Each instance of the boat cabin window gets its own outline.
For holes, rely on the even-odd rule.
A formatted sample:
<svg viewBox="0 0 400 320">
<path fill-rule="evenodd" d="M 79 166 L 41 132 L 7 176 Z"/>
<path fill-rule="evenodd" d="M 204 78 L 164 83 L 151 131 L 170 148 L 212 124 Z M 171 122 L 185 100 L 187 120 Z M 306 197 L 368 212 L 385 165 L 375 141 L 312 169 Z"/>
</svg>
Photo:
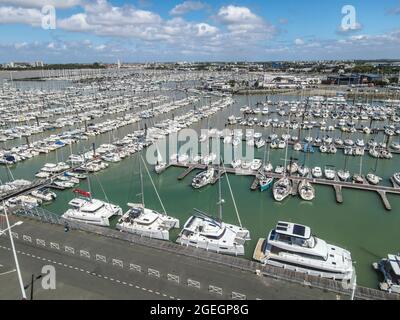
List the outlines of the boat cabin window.
<svg viewBox="0 0 400 320">
<path fill-rule="evenodd" d="M 281 234 L 278 234 L 278 236 L 277 240 L 284 242 L 286 242 L 292 244 L 292 237 L 285 235 Z"/>
</svg>

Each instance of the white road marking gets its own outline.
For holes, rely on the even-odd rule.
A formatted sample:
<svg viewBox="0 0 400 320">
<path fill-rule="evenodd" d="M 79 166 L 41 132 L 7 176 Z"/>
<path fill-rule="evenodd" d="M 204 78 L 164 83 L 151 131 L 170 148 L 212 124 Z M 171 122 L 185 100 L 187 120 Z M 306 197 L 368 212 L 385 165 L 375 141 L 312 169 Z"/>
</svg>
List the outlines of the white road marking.
<svg viewBox="0 0 400 320">
<path fill-rule="evenodd" d="M 12 273 L 16 271 L 16 269 L 15 269 L 2 273 L 0 273 L 0 276 L 5 275 Z"/>
<path fill-rule="evenodd" d="M 164 293 L 160 293 L 160 292 L 149 289 L 128 283 L 127 282 L 112 278 L 108 278 L 107 276 L 103 276 L 90 271 L 89 270 L 79 269 L 82 272 L 86 272 L 87 274 L 103 278 L 106 280 L 110 280 L 111 281 L 116 282 L 122 285 L 126 285 L 130 287 L 134 287 L 134 285 L 136 289 L 140 289 L 144 291 L 158 295 L 162 295 L 164 297 L 169 297 Z M 17 251 L 18 254 L 29 256 L 32 258 L 39 260 L 51 262 L 67 268 L 78 270 L 78 268 L 70 265 L 64 264 L 63 263 L 48 259 L 21 251 Z M 1 277 L 1 275 L 5 275 L 16 271 L 15 269 L 0 274 Z M 4 246 L 0 246 L 2 249 L 10 251 L 12 249 Z M 180 300 L 179 298 L 175 298 L 174 296 L 169 296 L 170 299 L 176 300 Z"/>
</svg>

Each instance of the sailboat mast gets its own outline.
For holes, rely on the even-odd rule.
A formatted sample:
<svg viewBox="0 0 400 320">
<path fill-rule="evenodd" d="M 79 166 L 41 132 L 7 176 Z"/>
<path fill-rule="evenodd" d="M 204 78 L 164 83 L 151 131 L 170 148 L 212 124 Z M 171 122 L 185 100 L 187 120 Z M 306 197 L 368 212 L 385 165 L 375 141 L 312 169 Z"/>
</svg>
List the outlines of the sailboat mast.
<svg viewBox="0 0 400 320">
<path fill-rule="evenodd" d="M 142 170 L 141 159 L 139 159 L 139 168 L 140 176 L 141 192 L 141 202 L 144 209 L 145 206 L 144 194 L 143 179 Z"/>
<path fill-rule="evenodd" d="M 229 181 L 229 177 L 227 172 L 225 168 L 224 162 L 222 162 L 222 165 L 225 173 L 226 179 L 230 193 L 233 203 L 237 217 L 239 224 L 241 228 L 243 227 L 241 221 L 240 217 L 236 203 L 235 199 L 233 195 L 232 189 Z"/>
<path fill-rule="evenodd" d="M 85 171 L 87 176 L 88 188 L 90 196 L 90 200 L 92 203 L 92 195 L 91 186 L 89 173 L 86 166 L 85 167 Z"/>
<path fill-rule="evenodd" d="M 221 185 L 221 166 L 219 166 L 219 174 L 218 172 L 219 176 L 220 176 L 218 180 L 219 180 L 218 186 L 219 188 L 219 203 L 218 201 L 219 207 L 219 217 L 222 222 L 222 210 L 223 212 L 222 205 L 222 199 L 221 192 L 222 194 Z"/>
<path fill-rule="evenodd" d="M 152 185 L 155 192 L 162 208 L 165 216 L 166 214 L 167 216 L 166 210 L 159 194 L 153 180 L 146 164 L 141 154 L 140 157 L 140 158 L 143 163 L 144 167 Z"/>
<path fill-rule="evenodd" d="M 284 171 L 286 177 L 287 165 L 287 161 L 288 151 L 288 147 L 289 139 L 288 139 L 284 142 L 286 142 L 285 159 L 284 166 Z M 290 128 L 290 114 L 288 119 L 289 121 L 288 130 L 287 132 L 289 136 Z"/>
<path fill-rule="evenodd" d="M 263 165 L 267 164 L 266 163 L 266 156 L 267 144 L 265 144 L 264 151 L 263 161 Z"/>
</svg>

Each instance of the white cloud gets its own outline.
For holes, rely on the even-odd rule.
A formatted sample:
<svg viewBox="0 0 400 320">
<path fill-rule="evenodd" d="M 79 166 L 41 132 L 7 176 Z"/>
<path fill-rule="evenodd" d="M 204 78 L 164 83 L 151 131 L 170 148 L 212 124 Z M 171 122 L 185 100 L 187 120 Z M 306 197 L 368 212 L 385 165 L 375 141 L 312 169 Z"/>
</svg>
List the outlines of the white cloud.
<svg viewBox="0 0 400 320">
<path fill-rule="evenodd" d="M 97 0 L 97 4 L 91 3 L 84 6 L 85 10 L 88 15 L 88 23 L 94 25 L 108 25 L 113 26 L 138 25 L 155 24 L 159 24 L 162 20 L 160 16 L 149 11 L 137 9 L 131 6 L 117 7 L 113 6 L 104 0 Z"/>
<path fill-rule="evenodd" d="M 88 32 L 103 36 L 123 37 L 145 41 L 163 41 L 169 43 L 176 43 L 181 42 L 182 45 L 199 37 L 210 37 L 214 35 L 218 32 L 218 28 L 209 24 L 203 22 L 199 23 L 189 22 L 179 17 L 168 20 L 163 20 L 159 15 L 149 11 L 138 9 L 132 6 L 117 7 L 112 5 L 105 0 L 99 0 L 84 5 L 85 12 L 76 14 L 64 19 L 58 20 L 58 25 L 61 29 L 78 32 Z"/>
<path fill-rule="evenodd" d="M 248 40 L 252 38 L 258 38 L 256 39 L 266 38 L 270 38 L 276 33 L 276 29 L 270 24 L 266 21 L 252 12 L 249 8 L 231 5 L 227 6 L 221 7 L 217 15 L 217 19 L 223 24 L 226 25 L 227 29 L 233 34 L 246 36 Z"/>
<path fill-rule="evenodd" d="M 102 44 L 97 46 L 96 45 L 95 50 L 100 51 L 102 51 L 106 49 L 108 47 L 104 44 Z"/>
<path fill-rule="evenodd" d="M 14 45 L 15 49 L 19 50 L 20 49 L 24 48 L 28 46 L 28 43 L 27 42 L 24 42 L 20 43 L 15 43 Z"/>
<path fill-rule="evenodd" d="M 188 0 L 190 1 L 185 1 L 182 3 L 175 6 L 170 12 L 171 15 L 175 15 L 176 16 L 185 14 L 192 11 L 196 11 L 204 9 L 206 6 L 203 2 L 197 1 L 192 1 Z"/>
<path fill-rule="evenodd" d="M 58 23 L 58 27 L 69 31 L 77 31 L 82 32 L 94 30 L 94 27 L 91 26 L 87 23 L 86 18 L 87 20 L 87 15 L 83 13 L 79 13 L 79 14 L 72 15 L 71 17 L 64 19 L 59 20 Z"/>
<path fill-rule="evenodd" d="M 230 6 L 223 7 L 219 10 L 218 15 L 219 19 L 224 23 L 228 25 L 240 24 L 249 23 L 261 23 L 262 19 L 250 11 L 247 7 L 241 7 L 232 5 L 228 5 Z"/>
<path fill-rule="evenodd" d="M 218 28 L 217 28 L 206 23 L 198 23 L 200 24 L 196 24 L 196 26 L 198 30 L 197 35 L 198 33 L 198 36 L 214 35 L 215 34 L 218 32 Z"/>
<path fill-rule="evenodd" d="M 47 5 L 49 5 L 54 6 L 54 7 L 63 9 L 64 8 L 70 8 L 76 6 L 77 6 L 83 3 L 83 0 L 0 0 L 0 4 L 5 4 L 26 8 L 41 8 Z"/>
<path fill-rule="evenodd" d="M 295 45 L 300 46 L 305 44 L 305 41 L 299 38 L 298 38 L 294 40 Z"/>
<path fill-rule="evenodd" d="M 173 59 L 183 52 L 212 57 L 224 57 L 240 55 L 245 58 L 249 55 L 258 54 L 265 48 L 265 40 L 272 38 L 277 32 L 273 26 L 246 7 L 228 6 L 220 8 L 215 21 L 220 23 L 221 27 L 200 21 L 188 21 L 179 16 L 171 19 L 164 19 L 159 15 L 151 11 L 139 9 L 131 5 L 120 6 L 114 5 L 106 0 L 82 0 L 80 12 L 57 20 L 57 29 L 66 31 L 110 37 L 118 41 L 122 44 L 127 43 L 134 46 L 136 51 L 155 56 L 168 56 Z M 63 52 L 75 51 L 77 47 L 85 47 L 86 52 L 90 49 L 94 56 L 107 53 L 112 54 L 120 51 L 133 53 L 133 49 L 125 50 L 103 44 L 93 44 L 81 42 L 61 42 L 54 41 L 45 45 L 42 49 L 34 47 L 36 51 L 45 50 L 59 54 Z M 0 7 L 0 18 L 4 18 L 0 23 L 18 23 L 36 26 L 41 26 L 41 16 L 40 9 L 10 7 L 5 11 L 7 7 Z M 40 1 L 31 1 L 26 0 L 23 4 L 39 5 Z M 79 1 L 61 1 L 65 5 L 71 5 Z"/>
<path fill-rule="evenodd" d="M 9 7 L 0 7 L 0 24 L 12 24 L 16 23 L 21 24 L 27 24 L 33 26 L 40 26 L 42 21 L 42 15 L 40 11 L 36 9 L 21 8 Z"/>
</svg>

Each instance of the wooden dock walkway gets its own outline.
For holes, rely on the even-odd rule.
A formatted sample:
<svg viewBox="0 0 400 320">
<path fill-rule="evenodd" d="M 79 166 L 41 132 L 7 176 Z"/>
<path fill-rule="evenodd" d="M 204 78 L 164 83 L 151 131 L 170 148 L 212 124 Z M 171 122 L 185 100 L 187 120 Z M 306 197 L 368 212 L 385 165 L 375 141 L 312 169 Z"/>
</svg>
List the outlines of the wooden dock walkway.
<svg viewBox="0 0 400 320">
<path fill-rule="evenodd" d="M 306 180 L 313 184 L 325 186 L 330 186 L 334 188 L 337 203 L 343 203 L 343 189 L 348 189 L 366 191 L 370 191 L 378 193 L 386 210 L 390 211 L 392 208 L 386 194 L 391 194 L 400 195 L 400 187 L 391 179 L 393 186 L 372 185 L 366 182 L 362 184 L 351 182 L 346 182 L 338 180 L 319 179 L 308 177 L 302 177 L 295 175 L 289 175 L 288 178 L 292 180 L 293 186 L 293 195 L 297 195 L 297 187 L 301 180 Z M 253 176 L 254 179 L 251 185 L 251 190 L 257 190 L 259 182 L 259 172 L 255 171 L 230 168 L 225 167 L 225 171 L 230 174 Z M 185 174 L 186 177 L 194 169 L 204 170 L 208 167 L 203 164 L 189 164 L 171 163 L 168 167 L 175 166 L 188 169 L 178 177 L 178 179 Z M 284 174 L 267 173 L 266 176 L 278 179 L 282 178 Z M 218 170 L 220 166 L 218 165 L 209 165 Z"/>
<path fill-rule="evenodd" d="M 364 150 L 364 154 L 362 155 L 354 155 L 356 156 L 360 156 L 369 155 L 369 152 L 370 148 L 367 144 L 363 147 L 360 147 L 354 144 L 353 146 L 339 145 L 332 143 L 333 144 L 330 144 L 335 146 L 337 150 L 344 150 L 347 148 L 356 148 L 354 147 L 363 148 Z M 301 145 L 301 150 L 299 151 L 303 151 L 304 147 L 307 143 L 308 142 L 302 141 L 294 141 L 290 140 L 286 142 L 289 144 L 287 145 L 293 146 L 298 143 L 302 144 Z M 323 142 L 318 143 L 314 142 L 311 142 L 310 145 L 315 151 L 324 145 L 330 145 Z M 386 148 L 390 153 L 398 155 L 400 154 L 400 150 L 396 150 L 392 148 L 390 146 Z M 219 137 L 210 136 L 208 139 L 219 139 L 223 140 L 224 138 L 223 136 Z M 269 138 L 264 138 L 266 144 L 271 144 L 272 142 L 273 141 Z M 246 137 L 242 137 L 242 142 L 247 142 Z M 255 130 L 251 128 L 247 128 L 249 129 L 237 129 L 240 130 Z M 324 153 L 327 154 L 331 154 L 329 153 Z M 274 150 L 278 150 L 280 149 L 276 149 Z M 380 159 L 384 160 L 383 158 Z"/>
<path fill-rule="evenodd" d="M 293 181 L 292 190 L 292 196 L 297 196 L 298 192 L 298 186 L 300 182 L 300 180 L 293 180 L 292 183 Z"/>
<path fill-rule="evenodd" d="M 59 190 L 65 190 L 65 188 L 60 187 L 53 184 L 54 180 L 55 180 L 59 177 L 64 175 L 67 172 L 74 171 L 82 167 L 83 166 L 87 165 L 96 160 L 97 160 L 97 158 L 93 158 L 95 159 L 88 161 L 83 164 L 78 165 L 74 167 L 64 170 L 46 179 L 39 179 L 35 181 L 30 185 L 24 188 L 22 188 L 11 193 L 4 195 L 0 198 L 0 202 L 2 202 L 10 199 L 17 196 L 26 195 L 30 193 L 35 190 L 43 188 L 48 187 Z"/>
<path fill-rule="evenodd" d="M 256 191 L 258 188 L 260 182 L 258 177 L 256 176 L 253 181 L 253 183 L 252 183 L 250 188 L 252 191 Z"/>
<path fill-rule="evenodd" d="M 392 208 L 388 200 L 386 195 L 386 191 L 378 191 L 378 193 L 380 196 L 384 205 L 386 210 L 391 211 Z"/>
<path fill-rule="evenodd" d="M 195 165 L 192 165 L 190 166 L 183 172 L 178 176 L 178 180 L 182 180 L 194 170 L 198 169 L 197 168 Z"/>
<path fill-rule="evenodd" d="M 334 187 L 336 198 L 336 202 L 340 204 L 343 203 L 342 186 L 336 185 L 334 185 Z"/>
</svg>

